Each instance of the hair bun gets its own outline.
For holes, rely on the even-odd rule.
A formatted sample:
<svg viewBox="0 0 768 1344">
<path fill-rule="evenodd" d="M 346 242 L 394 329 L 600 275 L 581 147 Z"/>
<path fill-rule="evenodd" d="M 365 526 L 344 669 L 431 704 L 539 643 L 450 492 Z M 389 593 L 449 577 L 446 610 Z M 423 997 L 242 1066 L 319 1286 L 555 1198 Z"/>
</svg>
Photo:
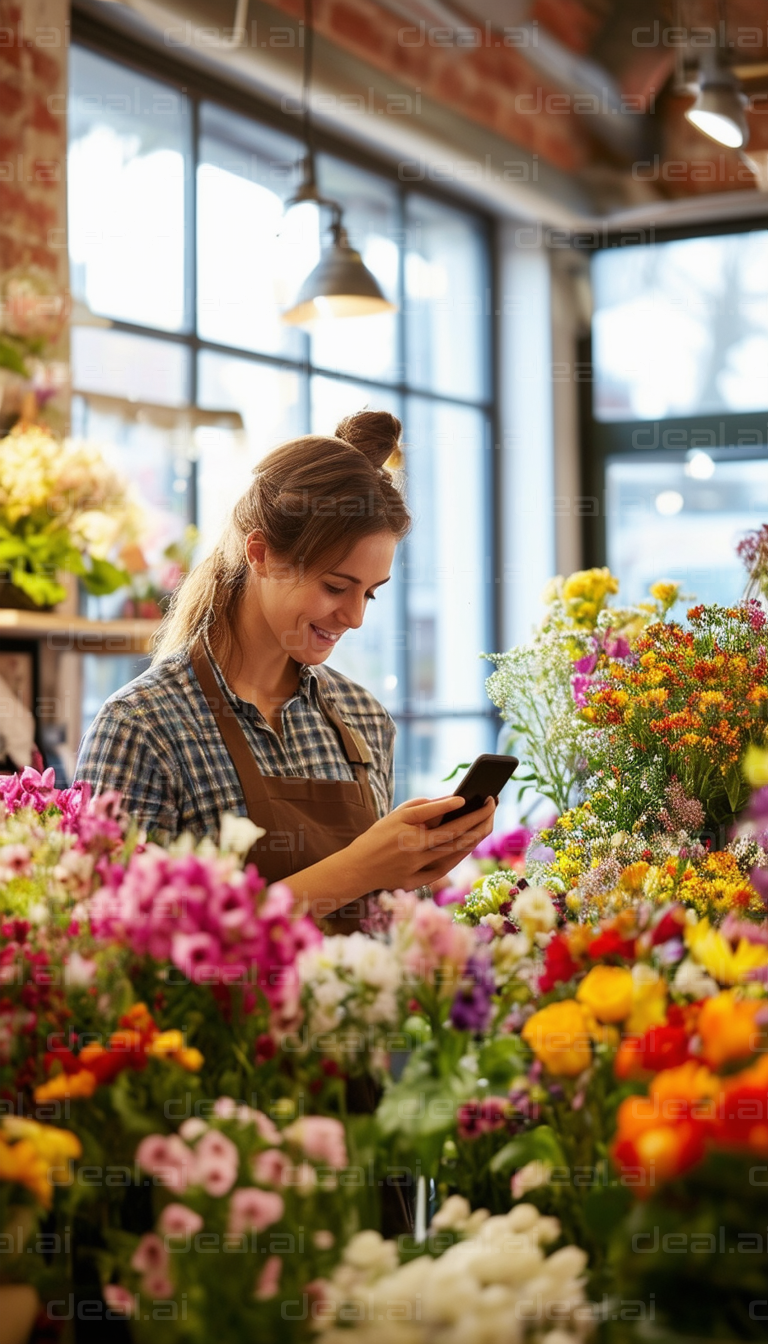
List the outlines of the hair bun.
<svg viewBox="0 0 768 1344">
<path fill-rule="evenodd" d="M 389 467 L 396 470 L 402 463 L 402 455 L 400 444 L 402 425 L 398 418 L 386 411 L 366 411 L 358 412 L 343 419 L 336 427 L 335 437 L 345 441 L 363 453 L 375 468 Z"/>
</svg>

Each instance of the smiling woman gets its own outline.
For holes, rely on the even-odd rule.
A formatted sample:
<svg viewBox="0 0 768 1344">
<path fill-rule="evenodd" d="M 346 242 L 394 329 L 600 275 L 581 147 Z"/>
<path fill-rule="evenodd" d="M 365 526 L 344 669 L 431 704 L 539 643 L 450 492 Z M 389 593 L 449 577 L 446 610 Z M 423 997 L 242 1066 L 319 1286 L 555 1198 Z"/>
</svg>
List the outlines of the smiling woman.
<svg viewBox="0 0 768 1344">
<path fill-rule="evenodd" d="M 334 437 L 309 436 L 286 443 L 263 458 L 216 548 L 183 583 L 162 628 L 152 668 L 106 701 L 83 743 L 76 774 L 99 790 L 119 789 L 136 819 L 161 839 L 185 832 L 216 834 L 224 810 L 247 815 L 263 830 L 249 855 L 267 881 L 285 880 L 312 915 L 330 919 L 335 932 L 356 929 L 367 912 L 366 894 L 377 890 L 426 886 L 441 878 L 491 830 L 494 803 L 455 822 L 439 820 L 461 804 L 461 799 L 411 800 L 392 811 L 395 724 L 373 694 L 323 663 L 344 633 L 361 625 L 369 602 L 388 580 L 397 542 L 410 529 L 409 513 L 385 463 L 399 458 L 400 421 L 386 412 L 362 412 L 340 423 Z"/>
</svg>

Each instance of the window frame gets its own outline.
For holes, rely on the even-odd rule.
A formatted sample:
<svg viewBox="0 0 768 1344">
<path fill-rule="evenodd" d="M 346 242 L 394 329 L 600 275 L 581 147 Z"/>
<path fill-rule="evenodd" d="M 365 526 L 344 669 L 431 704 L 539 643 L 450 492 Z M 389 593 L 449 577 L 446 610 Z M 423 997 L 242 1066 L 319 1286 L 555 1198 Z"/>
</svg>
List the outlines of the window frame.
<svg viewBox="0 0 768 1344">
<path fill-rule="evenodd" d="M 584 562 L 587 566 L 604 566 L 607 562 L 607 468 L 612 461 L 684 461 L 689 450 L 700 446 L 716 460 L 768 459 L 768 403 L 763 411 L 732 412 L 659 418 L 654 420 L 600 421 L 594 415 L 594 371 L 591 331 L 577 340 L 577 368 L 581 371 L 577 386 L 582 500 L 582 535 Z M 630 246 L 655 246 L 669 242 L 706 237 L 714 237 L 768 230 L 768 208 L 738 219 L 709 220 L 703 223 L 631 228 L 607 233 L 599 246 L 578 248 L 592 257 L 605 250 Z"/>
<path fill-rule="evenodd" d="M 399 265 L 398 378 L 374 380 L 311 363 L 309 337 L 304 335 L 302 358 L 258 352 L 201 338 L 198 333 L 197 296 L 197 172 L 199 160 L 201 102 L 211 102 L 246 119 L 301 139 L 301 121 L 254 94 L 116 30 L 75 8 L 72 15 L 71 43 L 164 84 L 189 100 L 191 155 L 185 175 L 185 310 L 190 324 L 187 330 L 174 332 L 110 317 L 111 330 L 180 344 L 190 350 L 189 405 L 198 404 L 198 356 L 204 350 L 266 366 L 298 372 L 304 379 L 307 424 L 314 375 L 389 393 L 403 411 L 409 395 L 438 404 L 478 410 L 483 420 L 485 438 L 482 480 L 483 526 L 492 572 L 482 580 L 483 622 L 489 637 L 489 651 L 500 648 L 502 607 L 500 576 L 502 518 L 501 461 L 497 390 L 499 382 L 497 230 L 495 217 L 429 180 L 412 183 L 401 180 L 395 164 L 316 127 L 313 133 L 314 148 L 388 180 L 396 188 L 399 230 L 404 237 L 407 195 L 426 197 L 458 210 L 476 220 L 481 232 L 484 257 L 484 310 L 482 364 L 488 372 L 482 397 L 458 397 L 414 386 L 404 376 L 407 358 L 404 304 L 404 266 Z M 487 723 L 485 750 L 491 750 L 502 721 L 494 706 L 441 709 L 412 703 L 406 641 L 399 639 L 397 657 L 398 685 L 403 688 L 398 707 L 391 712 L 398 728 L 399 752 L 398 784 L 412 768 L 412 727 L 417 722 L 470 718 Z M 191 522 L 198 514 L 198 465 L 193 461 L 186 498 Z M 407 583 L 398 583 L 398 630 L 407 629 Z M 407 538 L 402 544 L 407 562 Z"/>
</svg>

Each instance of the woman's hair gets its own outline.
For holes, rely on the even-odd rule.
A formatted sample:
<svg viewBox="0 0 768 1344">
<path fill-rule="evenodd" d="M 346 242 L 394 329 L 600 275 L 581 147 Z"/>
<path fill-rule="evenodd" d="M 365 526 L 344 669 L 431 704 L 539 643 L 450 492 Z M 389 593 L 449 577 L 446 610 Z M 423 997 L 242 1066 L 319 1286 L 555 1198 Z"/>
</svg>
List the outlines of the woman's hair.
<svg viewBox="0 0 768 1344">
<path fill-rule="evenodd" d="M 233 644 L 233 618 L 249 577 L 245 539 L 259 529 L 271 551 L 295 572 L 297 580 L 333 566 L 365 536 L 388 531 L 399 540 L 408 532 L 411 520 L 405 502 L 384 463 L 400 464 L 401 421 L 387 412 L 362 411 L 341 421 L 332 437 L 309 435 L 285 443 L 268 454 L 254 470 L 252 483 L 236 504 L 223 535 L 210 555 L 192 570 L 177 589 L 155 639 L 153 663 L 188 648 L 206 631 L 217 656 L 226 664 Z"/>
</svg>

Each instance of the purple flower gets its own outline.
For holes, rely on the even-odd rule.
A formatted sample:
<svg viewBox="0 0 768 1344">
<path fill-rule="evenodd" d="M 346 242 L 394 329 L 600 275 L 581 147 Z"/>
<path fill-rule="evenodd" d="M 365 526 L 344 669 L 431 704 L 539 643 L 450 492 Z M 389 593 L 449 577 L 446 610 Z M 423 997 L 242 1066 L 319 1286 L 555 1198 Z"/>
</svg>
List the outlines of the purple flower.
<svg viewBox="0 0 768 1344">
<path fill-rule="evenodd" d="M 588 703 L 588 693 L 592 684 L 592 678 L 588 675 L 576 674 L 571 677 L 571 688 L 574 702 L 579 709 L 585 708 Z"/>
<path fill-rule="evenodd" d="M 455 996 L 451 1009 L 450 1016 L 453 1026 L 458 1030 L 476 1033 L 485 1029 L 489 1023 L 492 1010 L 492 999 L 495 989 L 495 981 L 490 963 L 484 956 L 472 955 L 467 961 L 462 985 Z"/>
<path fill-rule="evenodd" d="M 573 666 L 574 673 L 589 676 L 593 673 L 597 665 L 598 659 L 598 654 L 596 651 L 583 656 L 574 661 Z"/>
<path fill-rule="evenodd" d="M 632 651 L 628 640 L 623 635 L 613 636 L 607 630 L 604 641 L 604 648 L 606 653 L 610 658 L 617 659 L 622 659 L 628 657 Z"/>
<path fill-rule="evenodd" d="M 520 854 L 526 850 L 530 841 L 532 832 L 523 826 L 518 826 L 509 832 L 501 834 L 492 834 L 479 844 L 473 852 L 473 856 L 478 859 L 488 859 L 499 862 L 507 856 Z"/>
</svg>

